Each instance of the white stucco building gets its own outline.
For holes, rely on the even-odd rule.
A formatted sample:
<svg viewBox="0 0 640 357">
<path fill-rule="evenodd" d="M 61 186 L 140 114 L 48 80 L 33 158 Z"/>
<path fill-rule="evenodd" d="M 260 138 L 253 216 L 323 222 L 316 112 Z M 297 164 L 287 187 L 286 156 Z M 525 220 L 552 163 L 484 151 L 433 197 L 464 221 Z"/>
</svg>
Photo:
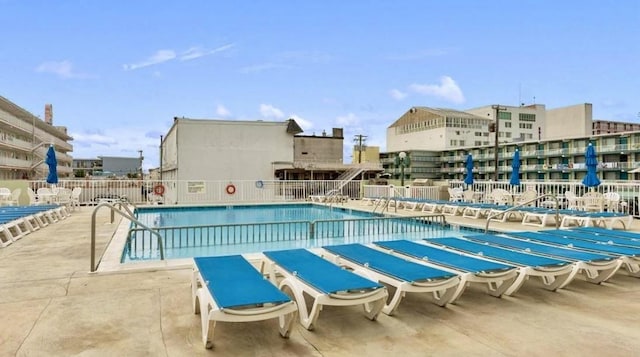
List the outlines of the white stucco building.
<svg viewBox="0 0 640 357">
<path fill-rule="evenodd" d="M 292 118 L 283 122 L 211 120 L 180 118 L 174 118 L 174 123 L 162 141 L 161 148 L 161 176 L 165 180 L 274 180 L 274 166 L 281 162 L 292 163 L 294 158 L 294 135 L 303 131 Z"/>
<path fill-rule="evenodd" d="M 508 106 L 500 105 L 498 113 L 499 118 L 498 139 L 498 143 L 518 142 L 532 140 L 539 140 L 545 137 L 549 131 L 545 128 L 547 111 L 544 104 L 531 104 L 533 105 L 513 106 Z M 464 111 L 470 113 L 495 121 L 497 111 L 494 106 L 489 105 L 481 107 Z M 489 144 L 495 144 L 495 133 L 489 134 Z"/>
<path fill-rule="evenodd" d="M 491 118 L 451 109 L 420 107 L 413 107 L 387 128 L 387 151 L 392 152 L 406 150 L 433 150 L 438 151 L 467 146 L 477 146 L 489 144 L 489 124 L 493 122 Z"/>
</svg>

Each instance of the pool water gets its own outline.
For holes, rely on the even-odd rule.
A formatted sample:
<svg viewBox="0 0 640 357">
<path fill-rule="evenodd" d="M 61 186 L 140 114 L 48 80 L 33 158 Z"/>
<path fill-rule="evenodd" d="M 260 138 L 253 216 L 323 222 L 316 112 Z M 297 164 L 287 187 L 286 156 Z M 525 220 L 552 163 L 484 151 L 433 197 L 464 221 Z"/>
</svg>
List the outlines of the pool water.
<svg viewBox="0 0 640 357">
<path fill-rule="evenodd" d="M 457 237 L 471 232 L 429 221 L 417 221 L 408 217 L 396 218 L 338 207 L 329 207 L 311 204 L 287 204 L 281 205 L 226 206 L 202 207 L 141 208 L 136 211 L 137 218 L 145 225 L 157 229 L 161 236 L 165 259 L 188 258 L 198 256 L 213 256 L 259 252 L 270 250 L 300 248 L 309 248 L 348 243 L 370 243 L 375 241 L 399 239 L 419 240 L 424 238 Z M 158 238 L 142 230 L 133 230 L 122 256 L 122 262 L 159 259 Z"/>
<path fill-rule="evenodd" d="M 137 211 L 137 217 L 143 224 L 154 227 L 190 226 L 220 224 L 231 224 L 298 221 L 306 221 L 340 219 L 359 218 L 377 216 L 382 217 L 381 213 L 373 215 L 371 213 L 337 207 L 329 207 L 310 204 L 284 204 L 282 205 L 259 205 L 237 206 L 195 207 L 147 208 L 142 208 Z"/>
</svg>

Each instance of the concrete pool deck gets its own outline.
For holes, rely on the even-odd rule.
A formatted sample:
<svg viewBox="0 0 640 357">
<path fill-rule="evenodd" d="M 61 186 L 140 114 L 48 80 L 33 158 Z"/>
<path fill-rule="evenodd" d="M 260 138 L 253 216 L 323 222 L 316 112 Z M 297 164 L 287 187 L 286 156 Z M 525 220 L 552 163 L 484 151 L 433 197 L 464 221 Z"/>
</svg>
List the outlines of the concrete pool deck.
<svg viewBox="0 0 640 357">
<path fill-rule="evenodd" d="M 472 285 L 455 305 L 442 308 L 430 302 L 428 296 L 408 294 L 395 316 L 380 315 L 378 321 L 372 322 L 366 319 L 359 308 L 324 308 L 314 331 L 308 331 L 297 324 L 289 339 L 279 338 L 276 320 L 244 324 L 218 323 L 213 350 L 206 350 L 201 341 L 200 318 L 191 312 L 190 269 L 177 267 L 153 271 L 127 271 L 111 273 L 89 274 L 89 254 L 91 207 L 82 207 L 65 220 L 30 234 L 0 251 L 0 356 L 121 356 L 192 356 L 207 355 L 230 356 L 380 356 L 394 355 L 415 356 L 441 355 L 492 356 L 553 356 L 633 355 L 640 351 L 640 280 L 619 272 L 609 281 L 600 285 L 589 284 L 580 278 L 558 292 L 545 291 L 537 280 L 531 279 L 512 297 L 494 298 L 485 293 L 483 287 Z M 98 212 L 97 236 L 100 249 L 105 246 L 117 227 L 109 222 L 108 210 Z M 484 226 L 484 221 L 447 217 L 447 221 Z M 491 228 L 524 229 L 519 223 L 491 224 Z M 640 222 L 635 219 L 631 229 L 640 233 Z"/>
</svg>

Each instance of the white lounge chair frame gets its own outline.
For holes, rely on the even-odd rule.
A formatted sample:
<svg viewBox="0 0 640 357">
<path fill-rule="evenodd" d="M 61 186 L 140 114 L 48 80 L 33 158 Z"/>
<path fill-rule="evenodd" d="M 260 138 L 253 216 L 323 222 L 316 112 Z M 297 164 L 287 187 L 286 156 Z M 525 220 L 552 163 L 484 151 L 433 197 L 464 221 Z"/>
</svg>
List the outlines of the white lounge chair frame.
<svg viewBox="0 0 640 357">
<path fill-rule="evenodd" d="M 388 315 L 393 315 L 397 309 L 401 301 L 407 293 L 431 293 L 434 303 L 443 307 L 452 301 L 460 283 L 460 277 L 456 276 L 446 279 L 441 279 L 428 282 L 410 282 L 399 280 L 384 274 L 368 269 L 361 265 L 340 257 L 326 250 L 322 250 L 322 255 L 327 257 L 336 264 L 340 266 L 348 267 L 356 273 L 365 277 L 394 287 L 396 290 L 392 298 L 383 307 L 382 312 Z M 385 253 L 387 252 L 374 247 L 370 247 Z"/>
<path fill-rule="evenodd" d="M 200 274 L 195 263 L 193 269 L 191 287 L 192 285 L 192 308 L 195 314 L 201 314 L 202 336 L 202 340 L 206 348 L 209 349 L 213 347 L 214 332 L 217 321 L 226 322 L 249 322 L 266 320 L 274 318 L 278 318 L 279 322 L 279 332 L 282 337 L 288 338 L 292 329 L 298 309 L 296 303 L 292 301 L 286 303 L 269 306 L 243 309 L 232 309 L 228 308 L 222 309 L 217 306 L 208 288 L 205 287 L 206 283 Z"/>
<path fill-rule="evenodd" d="M 288 271 L 264 256 L 265 268 L 271 280 L 276 284 L 278 274 L 285 278 L 279 283 L 279 288 L 284 291 L 292 293 L 298 306 L 298 314 L 301 325 L 308 330 L 313 330 L 323 306 L 344 306 L 363 305 L 365 316 L 370 320 L 375 321 L 385 304 L 388 296 L 387 288 L 383 288 L 362 292 L 345 292 L 334 294 L 326 294 L 318 290 L 312 286 L 298 279 L 294 273 Z M 308 308 L 305 295 L 310 297 L 313 301 L 311 309 Z"/>
</svg>

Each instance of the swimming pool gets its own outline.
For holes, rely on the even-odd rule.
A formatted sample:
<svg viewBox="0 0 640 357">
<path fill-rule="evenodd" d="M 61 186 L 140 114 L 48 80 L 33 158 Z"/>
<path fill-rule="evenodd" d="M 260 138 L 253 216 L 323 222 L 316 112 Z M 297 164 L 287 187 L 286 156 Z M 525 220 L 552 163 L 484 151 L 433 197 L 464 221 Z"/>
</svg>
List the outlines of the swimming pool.
<svg viewBox="0 0 640 357">
<path fill-rule="evenodd" d="M 358 242 L 367 243 L 379 240 L 401 239 L 418 239 L 430 237 L 461 236 L 460 230 L 443 225 L 436 217 L 394 217 L 338 207 L 330 207 L 313 204 L 283 204 L 278 205 L 223 206 L 203 207 L 165 207 L 139 208 L 136 212 L 137 219 L 144 224 L 157 230 L 162 238 L 162 243 L 165 259 L 187 258 L 197 256 L 210 256 L 259 252 L 276 249 L 311 248 L 326 245 Z M 160 251 L 157 237 L 142 229 L 132 226 L 121 259 L 123 263 L 145 260 L 158 260 Z"/>
</svg>

